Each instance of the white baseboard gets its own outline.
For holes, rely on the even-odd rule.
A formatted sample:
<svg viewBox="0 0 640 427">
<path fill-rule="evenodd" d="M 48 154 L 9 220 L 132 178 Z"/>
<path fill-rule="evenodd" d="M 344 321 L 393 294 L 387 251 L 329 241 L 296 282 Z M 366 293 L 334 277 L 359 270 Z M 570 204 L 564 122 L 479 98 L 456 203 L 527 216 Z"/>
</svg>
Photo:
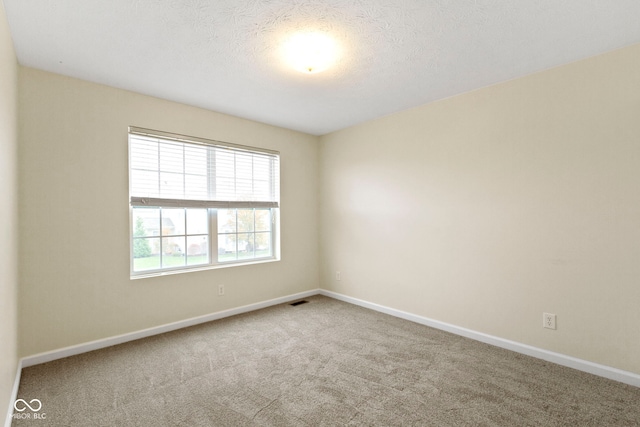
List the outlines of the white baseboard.
<svg viewBox="0 0 640 427">
<path fill-rule="evenodd" d="M 413 314 L 355 298 L 334 292 L 321 289 L 319 293 L 322 295 L 404 319 L 482 342 L 564 366 L 638 387 L 640 387 L 640 375 L 632 372 L 622 370 L 561 354 L 475 331 Z"/>
<path fill-rule="evenodd" d="M 27 367 L 91 351 L 172 331 L 227 317 L 260 309 L 319 294 L 319 289 L 299 293 L 239 307 L 179 321 L 130 333 L 97 340 L 64 348 L 25 357 L 20 360 L 21 367 Z"/>
<path fill-rule="evenodd" d="M 18 391 L 21 377 L 22 365 L 22 360 L 19 360 L 17 364 L 16 370 L 16 374 L 9 404 L 9 406 L 5 422 L 5 427 L 11 427 L 12 422 L 13 420 L 12 415 L 14 411 L 14 403 L 18 396 Z"/>
</svg>

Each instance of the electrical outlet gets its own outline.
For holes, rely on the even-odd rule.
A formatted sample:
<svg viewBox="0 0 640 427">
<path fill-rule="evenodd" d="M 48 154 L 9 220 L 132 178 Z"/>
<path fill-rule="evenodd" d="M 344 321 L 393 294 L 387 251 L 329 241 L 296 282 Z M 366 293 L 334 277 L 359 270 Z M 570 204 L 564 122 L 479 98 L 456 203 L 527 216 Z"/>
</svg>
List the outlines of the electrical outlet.
<svg viewBox="0 0 640 427">
<path fill-rule="evenodd" d="M 336 271 L 336 280 L 339 281 L 341 280 L 341 273 L 340 271 Z"/>
<path fill-rule="evenodd" d="M 225 295 L 225 289 L 224 285 L 220 284 L 222 285 L 219 285 L 218 290 L 218 295 L 221 296 Z"/>
<path fill-rule="evenodd" d="M 543 327 L 546 328 L 555 330 L 556 328 L 556 315 L 554 314 L 547 313 L 543 313 Z"/>
</svg>

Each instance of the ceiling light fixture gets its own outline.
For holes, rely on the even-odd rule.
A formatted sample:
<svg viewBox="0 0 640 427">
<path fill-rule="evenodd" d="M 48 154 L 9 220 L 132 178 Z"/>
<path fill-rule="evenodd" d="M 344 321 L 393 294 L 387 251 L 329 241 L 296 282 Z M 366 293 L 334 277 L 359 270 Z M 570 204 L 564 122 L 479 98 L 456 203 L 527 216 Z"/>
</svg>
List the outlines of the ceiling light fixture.
<svg viewBox="0 0 640 427">
<path fill-rule="evenodd" d="M 286 40 L 283 46 L 285 59 L 295 70 L 308 74 L 318 73 L 325 70 L 335 62 L 338 56 L 338 46 L 334 39 L 325 33 L 319 32 L 301 32 L 293 35 Z"/>
</svg>

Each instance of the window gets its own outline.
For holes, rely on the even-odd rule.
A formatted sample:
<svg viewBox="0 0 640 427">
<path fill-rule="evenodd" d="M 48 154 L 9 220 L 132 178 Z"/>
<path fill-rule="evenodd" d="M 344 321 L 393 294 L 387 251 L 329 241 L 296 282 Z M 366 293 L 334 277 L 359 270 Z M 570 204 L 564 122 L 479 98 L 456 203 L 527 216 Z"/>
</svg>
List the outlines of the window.
<svg viewBox="0 0 640 427">
<path fill-rule="evenodd" d="M 129 168 L 131 223 L 131 276 L 164 272 L 277 259 L 278 255 L 277 219 L 279 208 L 279 156 L 277 152 L 138 128 L 129 127 Z"/>
</svg>

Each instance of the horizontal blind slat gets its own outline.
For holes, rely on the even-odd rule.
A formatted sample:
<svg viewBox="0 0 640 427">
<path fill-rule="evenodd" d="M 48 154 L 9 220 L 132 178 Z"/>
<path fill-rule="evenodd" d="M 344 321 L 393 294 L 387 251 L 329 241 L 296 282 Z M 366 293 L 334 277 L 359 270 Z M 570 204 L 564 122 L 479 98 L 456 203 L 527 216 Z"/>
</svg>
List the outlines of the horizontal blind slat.
<svg viewBox="0 0 640 427">
<path fill-rule="evenodd" d="M 189 208 L 222 208 L 226 209 L 241 208 L 278 208 L 280 203 L 276 202 L 246 201 L 201 200 L 175 199 L 143 197 L 138 197 L 132 196 L 130 201 L 131 206 L 140 207 L 166 207 Z"/>
</svg>

